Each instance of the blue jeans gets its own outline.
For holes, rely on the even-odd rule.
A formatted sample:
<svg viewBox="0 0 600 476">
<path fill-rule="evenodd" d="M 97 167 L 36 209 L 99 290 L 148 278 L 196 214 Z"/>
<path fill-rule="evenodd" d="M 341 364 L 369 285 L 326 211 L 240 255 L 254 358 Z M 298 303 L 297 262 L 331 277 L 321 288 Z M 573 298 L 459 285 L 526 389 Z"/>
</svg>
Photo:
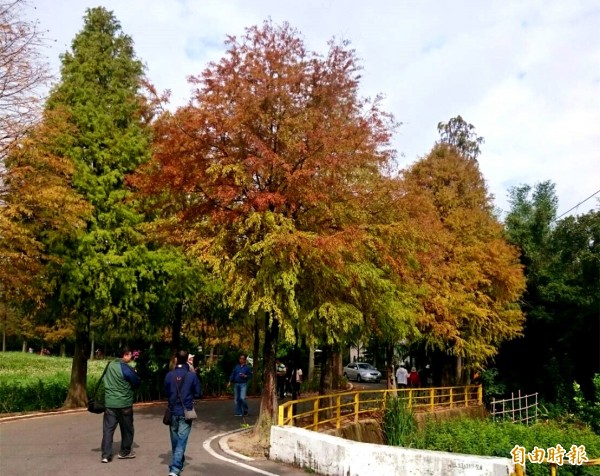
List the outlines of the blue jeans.
<svg viewBox="0 0 600 476">
<path fill-rule="evenodd" d="M 113 442 L 114 433 L 117 425 L 120 427 L 121 435 L 121 441 L 120 454 L 124 456 L 130 453 L 132 448 L 134 434 L 133 413 L 133 407 L 127 407 L 125 408 L 106 408 L 103 418 L 103 435 L 101 447 L 102 449 L 102 458 L 112 458 Z"/>
<path fill-rule="evenodd" d="M 191 420 L 186 421 L 183 416 L 173 416 L 170 428 L 170 434 L 172 450 L 172 458 L 169 467 L 169 472 L 179 474 L 183 468 L 183 464 L 185 459 L 184 455 L 189 435 L 191 430 L 192 422 Z"/>
<path fill-rule="evenodd" d="M 242 415 L 248 412 L 248 405 L 246 401 L 247 387 L 247 383 L 235 383 L 234 386 L 235 415 Z"/>
</svg>

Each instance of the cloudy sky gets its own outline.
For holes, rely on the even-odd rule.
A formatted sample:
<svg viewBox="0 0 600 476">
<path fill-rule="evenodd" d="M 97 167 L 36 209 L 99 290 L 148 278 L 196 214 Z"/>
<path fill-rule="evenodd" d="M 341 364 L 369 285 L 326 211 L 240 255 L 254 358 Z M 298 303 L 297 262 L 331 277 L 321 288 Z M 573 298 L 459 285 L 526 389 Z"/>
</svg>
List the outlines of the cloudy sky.
<svg viewBox="0 0 600 476">
<path fill-rule="evenodd" d="M 507 191 L 513 186 L 550 180 L 556 184 L 560 215 L 600 190 L 600 4 L 595 0 L 384 0 L 368 2 L 355 0 L 31 0 L 30 17 L 38 19 L 52 45 L 47 53 L 53 71 L 58 74 L 60 54 L 68 49 L 75 34 L 81 30 L 86 7 L 104 6 L 115 13 L 125 33 L 134 38 L 136 54 L 147 66 L 147 75 L 159 90 L 171 89 L 173 107 L 183 104 L 191 97 L 187 76 L 200 74 L 209 61 L 217 61 L 223 56 L 225 35 L 242 35 L 245 27 L 259 24 L 269 17 L 276 23 L 287 21 L 301 32 L 309 50 L 325 53 L 328 38 L 349 39 L 363 65 L 362 96 L 385 95 L 384 107 L 402 123 L 393 142 L 400 156 L 400 166 L 406 166 L 428 152 L 438 137 L 437 124 L 459 114 L 485 138 L 479 164 L 499 210 L 508 210 Z M 570 212 L 577 214 L 600 208 L 599 194 Z"/>
</svg>

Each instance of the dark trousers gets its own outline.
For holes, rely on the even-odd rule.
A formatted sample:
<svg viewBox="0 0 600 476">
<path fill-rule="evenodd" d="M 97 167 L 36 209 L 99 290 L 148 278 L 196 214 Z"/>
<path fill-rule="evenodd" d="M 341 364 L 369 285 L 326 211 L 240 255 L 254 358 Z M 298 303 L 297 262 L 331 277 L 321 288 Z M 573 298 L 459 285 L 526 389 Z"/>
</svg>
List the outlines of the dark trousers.
<svg viewBox="0 0 600 476">
<path fill-rule="evenodd" d="M 123 456 L 128 455 L 131 451 L 134 434 L 133 411 L 133 407 L 128 407 L 124 408 L 106 408 L 103 417 L 103 423 L 102 454 L 102 458 L 112 458 L 113 448 L 113 435 L 118 424 L 121 434 L 121 445 L 119 454 Z"/>
<path fill-rule="evenodd" d="M 291 383 L 292 391 L 292 399 L 296 400 L 296 399 L 300 397 L 300 391 L 301 383 L 296 381 Z"/>
<path fill-rule="evenodd" d="M 286 385 L 286 381 L 285 376 L 277 376 L 276 379 L 277 388 L 277 392 L 279 396 L 279 398 L 284 398 L 284 396 Z"/>
</svg>

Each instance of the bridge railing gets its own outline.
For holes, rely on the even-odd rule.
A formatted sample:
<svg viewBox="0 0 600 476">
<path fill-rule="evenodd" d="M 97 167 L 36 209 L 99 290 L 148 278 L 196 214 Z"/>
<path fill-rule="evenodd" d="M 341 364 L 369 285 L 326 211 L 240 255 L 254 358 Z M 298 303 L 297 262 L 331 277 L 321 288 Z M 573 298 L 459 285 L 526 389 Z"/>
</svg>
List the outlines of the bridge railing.
<svg viewBox="0 0 600 476">
<path fill-rule="evenodd" d="M 432 412 L 444 409 L 482 405 L 482 385 L 470 385 L 466 386 L 414 388 L 375 390 L 361 390 L 308 397 L 279 404 L 278 424 L 295 426 L 316 431 L 320 428 L 340 428 L 343 422 L 357 422 L 362 417 L 384 410 L 388 399 L 398 397 L 406 400 L 407 406 L 417 412 Z"/>
</svg>

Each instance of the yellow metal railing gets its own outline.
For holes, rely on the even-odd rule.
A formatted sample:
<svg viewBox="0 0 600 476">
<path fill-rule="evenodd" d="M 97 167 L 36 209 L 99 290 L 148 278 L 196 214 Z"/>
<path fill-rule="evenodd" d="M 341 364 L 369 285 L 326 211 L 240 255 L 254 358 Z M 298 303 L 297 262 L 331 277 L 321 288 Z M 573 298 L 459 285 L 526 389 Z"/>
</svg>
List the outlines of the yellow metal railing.
<svg viewBox="0 0 600 476">
<path fill-rule="evenodd" d="M 340 428 L 343 422 L 358 422 L 360 417 L 385 409 L 387 399 L 394 397 L 406 399 L 408 407 L 418 412 L 431 412 L 451 408 L 465 407 L 482 405 L 482 385 L 468 385 L 470 386 L 393 389 L 381 390 L 362 390 L 309 397 L 284 403 L 279 406 L 278 425 L 289 425 L 318 431 L 319 427 Z"/>
<path fill-rule="evenodd" d="M 295 426 L 316 431 L 320 428 L 341 428 L 342 423 L 358 422 L 361 415 L 365 416 L 385 409 L 386 403 L 389 398 L 398 397 L 406 399 L 408 406 L 418 412 L 432 412 L 449 408 L 468 407 L 482 405 L 482 385 L 470 385 L 468 386 L 450 387 L 412 388 L 393 390 L 363 390 L 308 397 L 283 403 L 278 407 L 278 425 L 282 426 L 286 425 Z M 522 465 L 517 464 L 514 476 L 521 476 L 525 473 Z M 550 465 L 550 472 L 552 476 L 557 475 L 557 464 L 545 462 Z M 600 459 L 593 459 L 583 464 L 587 466 L 600 465 Z"/>
</svg>

